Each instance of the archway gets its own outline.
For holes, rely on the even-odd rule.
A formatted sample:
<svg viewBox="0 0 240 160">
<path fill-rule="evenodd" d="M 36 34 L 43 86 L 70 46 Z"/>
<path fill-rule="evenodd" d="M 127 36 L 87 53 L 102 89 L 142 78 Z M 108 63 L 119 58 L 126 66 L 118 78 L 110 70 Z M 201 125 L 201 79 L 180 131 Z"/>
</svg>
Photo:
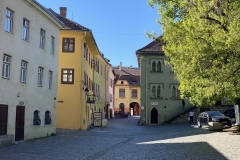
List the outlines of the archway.
<svg viewBox="0 0 240 160">
<path fill-rule="evenodd" d="M 130 102 L 129 108 L 129 112 L 131 116 L 134 115 L 140 115 L 140 108 L 138 103 L 136 102 L 132 102 L 131 104 Z"/>
<path fill-rule="evenodd" d="M 119 110 L 121 113 L 125 113 L 125 108 L 123 103 L 120 103 L 119 108 L 121 109 Z"/>
<path fill-rule="evenodd" d="M 158 112 L 156 108 L 153 108 L 151 111 L 151 124 L 158 124 Z"/>
</svg>

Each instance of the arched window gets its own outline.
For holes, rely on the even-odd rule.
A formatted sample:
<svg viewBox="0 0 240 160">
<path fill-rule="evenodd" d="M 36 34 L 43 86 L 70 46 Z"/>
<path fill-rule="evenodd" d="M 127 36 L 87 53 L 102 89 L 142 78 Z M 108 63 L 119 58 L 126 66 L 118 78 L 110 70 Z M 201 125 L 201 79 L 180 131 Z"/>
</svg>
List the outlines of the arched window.
<svg viewBox="0 0 240 160">
<path fill-rule="evenodd" d="M 156 89 L 155 85 L 153 85 L 152 90 L 152 97 L 155 98 L 156 96 Z"/>
<path fill-rule="evenodd" d="M 39 116 L 40 112 L 37 110 L 34 111 L 33 125 L 40 125 L 41 123 L 40 117 Z"/>
<path fill-rule="evenodd" d="M 45 114 L 45 124 L 51 124 L 52 120 L 51 122 L 50 111 L 46 111 Z"/>
<path fill-rule="evenodd" d="M 177 98 L 180 98 L 180 91 L 177 87 Z"/>
<path fill-rule="evenodd" d="M 172 88 L 172 98 L 176 98 L 176 87 L 174 85 Z"/>
<path fill-rule="evenodd" d="M 156 64 L 154 60 L 152 63 L 152 71 L 155 72 L 156 72 Z"/>
<path fill-rule="evenodd" d="M 158 86 L 157 91 L 157 97 L 160 98 L 161 96 L 161 88 L 162 87 Z"/>
<path fill-rule="evenodd" d="M 119 104 L 119 109 L 120 113 L 124 113 L 125 111 L 124 104 L 122 103 Z"/>
<path fill-rule="evenodd" d="M 157 64 L 157 72 L 161 72 L 161 65 L 160 60 Z"/>
</svg>

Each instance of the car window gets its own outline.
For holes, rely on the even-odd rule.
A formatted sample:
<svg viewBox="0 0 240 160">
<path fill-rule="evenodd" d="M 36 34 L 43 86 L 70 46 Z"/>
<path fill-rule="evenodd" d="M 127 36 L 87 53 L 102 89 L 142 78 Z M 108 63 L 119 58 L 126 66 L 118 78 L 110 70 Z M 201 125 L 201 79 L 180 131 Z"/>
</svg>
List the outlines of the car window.
<svg viewBox="0 0 240 160">
<path fill-rule="evenodd" d="M 209 116 L 224 116 L 219 112 L 209 112 L 209 114 L 208 112 Z"/>
</svg>

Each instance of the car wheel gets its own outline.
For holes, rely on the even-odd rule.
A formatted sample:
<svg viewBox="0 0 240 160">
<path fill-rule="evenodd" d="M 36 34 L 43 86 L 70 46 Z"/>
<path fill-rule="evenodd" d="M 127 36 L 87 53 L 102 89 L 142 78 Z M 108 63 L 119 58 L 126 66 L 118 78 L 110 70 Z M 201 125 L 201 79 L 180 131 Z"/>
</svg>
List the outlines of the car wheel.
<svg viewBox="0 0 240 160">
<path fill-rule="evenodd" d="M 200 129 L 202 127 L 200 121 L 197 121 L 197 124 Z"/>
</svg>

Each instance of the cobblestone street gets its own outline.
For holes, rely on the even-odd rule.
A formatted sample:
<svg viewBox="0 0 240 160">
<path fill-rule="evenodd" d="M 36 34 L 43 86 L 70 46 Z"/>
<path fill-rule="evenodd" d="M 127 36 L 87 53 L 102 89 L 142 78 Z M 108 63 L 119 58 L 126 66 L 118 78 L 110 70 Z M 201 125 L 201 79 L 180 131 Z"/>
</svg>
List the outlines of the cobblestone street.
<svg viewBox="0 0 240 160">
<path fill-rule="evenodd" d="M 110 119 L 107 127 L 99 128 L 95 128 L 88 131 L 82 131 L 58 130 L 57 136 L 27 141 L 11 146 L 0 148 L 0 160 L 25 159 L 66 159 L 70 160 L 75 159 L 96 159 L 100 160 L 113 159 L 141 159 L 172 160 L 176 159 L 181 160 L 189 159 L 200 160 L 206 160 L 236 159 L 240 160 L 240 135 L 235 135 L 230 132 L 212 132 L 205 128 L 197 129 L 197 125 L 185 124 L 160 125 L 144 126 L 138 126 L 137 124 L 139 117 L 130 117 L 126 119 Z"/>
</svg>

